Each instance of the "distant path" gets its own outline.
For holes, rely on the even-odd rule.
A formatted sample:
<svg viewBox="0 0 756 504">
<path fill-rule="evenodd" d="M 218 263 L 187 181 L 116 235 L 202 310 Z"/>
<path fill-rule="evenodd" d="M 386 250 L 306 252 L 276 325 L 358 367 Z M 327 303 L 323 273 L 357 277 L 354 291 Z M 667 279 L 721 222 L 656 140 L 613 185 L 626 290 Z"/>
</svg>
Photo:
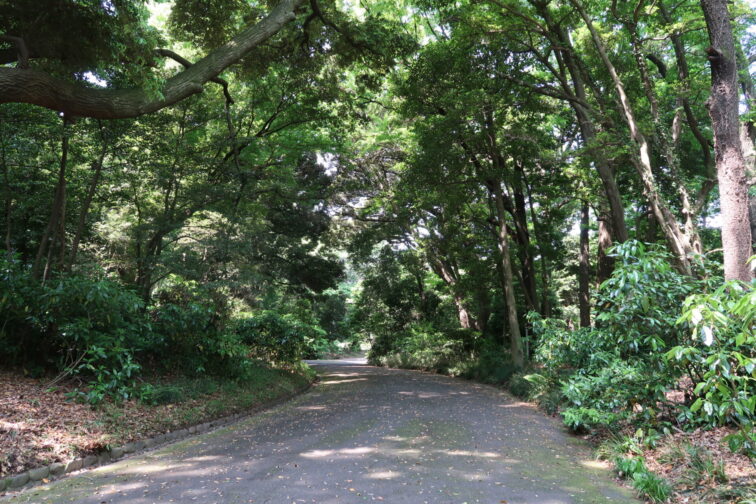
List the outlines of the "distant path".
<svg viewBox="0 0 756 504">
<path fill-rule="evenodd" d="M 616 485 L 606 470 L 596 468 L 585 445 L 563 432 L 557 420 L 548 418 L 493 388 L 461 380 L 416 372 L 369 367 L 360 359 L 312 362 L 323 378 L 312 391 L 285 404 L 231 426 L 28 491 L 0 502 L 150 504 L 164 502 L 189 503 L 310 503 L 327 504 L 368 502 L 445 504 L 480 503 L 497 504 L 638 503 L 627 490 Z"/>
</svg>

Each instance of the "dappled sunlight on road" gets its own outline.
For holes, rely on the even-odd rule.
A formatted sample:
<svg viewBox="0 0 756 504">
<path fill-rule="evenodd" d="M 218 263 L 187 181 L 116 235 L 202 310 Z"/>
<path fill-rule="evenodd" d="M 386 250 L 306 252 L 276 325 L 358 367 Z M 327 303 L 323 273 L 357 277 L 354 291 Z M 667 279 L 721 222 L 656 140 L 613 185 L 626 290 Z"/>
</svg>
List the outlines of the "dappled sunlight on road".
<svg viewBox="0 0 756 504">
<path fill-rule="evenodd" d="M 555 421 L 493 388 L 432 374 L 372 367 L 346 361 L 318 362 L 312 366 L 321 372 L 322 380 L 305 396 L 234 425 L 48 485 L 20 495 L 7 504 L 30 502 L 45 504 L 72 502 L 84 504 L 150 504 L 162 502 L 255 503 L 314 502 L 320 504 L 347 504 L 380 501 L 399 504 L 457 504 L 464 502 L 523 504 L 629 504 L 638 502 L 613 484 L 607 471 L 590 459 Z"/>
<path fill-rule="evenodd" d="M 367 379 L 365 378 L 352 378 L 354 379 L 334 380 L 324 380 L 320 382 L 320 384 L 325 385 L 329 385 L 346 383 L 353 382 L 367 381 Z"/>
<path fill-rule="evenodd" d="M 604 461 L 598 460 L 581 460 L 579 462 L 581 466 L 591 469 L 609 470 L 611 465 Z"/>
<path fill-rule="evenodd" d="M 395 471 L 387 470 L 389 471 L 378 471 L 370 473 L 365 474 L 364 477 L 368 479 L 393 479 L 402 476 L 402 473 Z"/>
</svg>

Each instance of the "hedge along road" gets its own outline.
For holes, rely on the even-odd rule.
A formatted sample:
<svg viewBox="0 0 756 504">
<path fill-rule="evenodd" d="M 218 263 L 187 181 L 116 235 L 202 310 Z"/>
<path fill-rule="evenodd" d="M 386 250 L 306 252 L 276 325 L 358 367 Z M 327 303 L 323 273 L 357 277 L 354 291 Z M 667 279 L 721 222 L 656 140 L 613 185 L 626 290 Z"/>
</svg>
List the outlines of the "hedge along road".
<svg viewBox="0 0 756 504">
<path fill-rule="evenodd" d="M 556 419 L 549 418 L 492 387 L 436 375 L 366 366 L 363 359 L 311 362 L 321 374 L 321 382 L 311 391 L 285 404 L 232 425 L 115 463 L 23 492 L 0 502 L 62 503 L 66 502 L 147 504 L 163 502 L 240 503 L 353 503 L 375 501 L 391 503 L 506 503 L 511 504 L 638 503 L 627 489 L 618 487 L 607 470 L 596 466 L 587 447 L 579 440 L 566 434 Z"/>
</svg>

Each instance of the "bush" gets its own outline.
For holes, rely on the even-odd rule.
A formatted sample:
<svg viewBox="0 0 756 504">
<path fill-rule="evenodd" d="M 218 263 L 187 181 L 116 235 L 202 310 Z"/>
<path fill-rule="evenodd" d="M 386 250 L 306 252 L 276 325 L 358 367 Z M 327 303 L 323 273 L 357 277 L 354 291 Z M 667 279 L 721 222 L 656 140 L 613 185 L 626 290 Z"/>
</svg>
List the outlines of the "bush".
<svg viewBox="0 0 756 504">
<path fill-rule="evenodd" d="M 450 369 L 455 368 L 462 362 L 471 358 L 473 349 L 479 337 L 477 333 L 467 330 L 450 331 L 446 332 L 438 330 L 428 323 L 423 324 L 418 323 L 409 325 L 408 329 L 394 336 L 389 343 L 374 345 L 368 356 L 369 363 L 396 367 L 418 369 L 447 373 Z"/>
<path fill-rule="evenodd" d="M 565 322 L 529 315 L 539 341 L 534 360 L 542 365 L 541 374 L 552 387 L 560 386 L 568 406 L 563 412 L 565 423 L 574 430 L 586 430 L 600 425 L 611 426 L 618 421 L 639 419 L 651 423 L 658 421 L 658 405 L 666 403 L 665 392 L 675 386 L 684 373 L 683 369 L 665 365 L 664 355 L 669 348 L 685 338 L 684 330 L 676 323 L 681 304 L 688 294 L 705 286 L 702 282 L 676 272 L 670 265 L 670 259 L 666 253 L 631 240 L 615 247 L 612 252 L 618 259 L 613 275 L 601 285 L 596 297 L 596 327 L 569 331 Z"/>
<path fill-rule="evenodd" d="M 173 404 L 181 402 L 185 399 L 185 392 L 181 387 L 174 385 L 160 385 L 152 388 L 149 398 L 146 402 L 159 405 L 166 404 Z"/>
<path fill-rule="evenodd" d="M 244 318 L 236 323 L 234 330 L 244 344 L 248 345 L 252 356 L 259 359 L 281 365 L 291 365 L 303 359 L 307 353 L 309 344 L 325 337 L 324 331 L 318 327 L 301 322 L 291 315 L 282 315 L 274 311 L 265 310 L 252 317 Z"/>
<path fill-rule="evenodd" d="M 78 374 L 90 382 L 89 387 L 75 395 L 93 404 L 107 397 L 126 399 L 132 396 L 136 390 L 135 378 L 141 367 L 135 358 L 135 352 L 144 346 L 147 325 L 141 300 L 132 292 L 112 281 L 78 275 L 64 274 L 50 280 L 44 286 L 31 276 L 30 269 L 17 261 L 4 258 L 0 260 L 0 328 L 0 362 L 19 364 L 39 372 L 48 369 Z"/>
<path fill-rule="evenodd" d="M 338 354 L 342 352 L 342 350 L 336 342 L 323 338 L 317 338 L 307 342 L 303 358 L 308 359 L 319 359 L 330 354 Z"/>
<path fill-rule="evenodd" d="M 529 399 L 534 385 L 527 379 L 525 373 L 517 373 L 512 375 L 508 383 L 508 389 L 514 396 L 523 399 Z"/>
<path fill-rule="evenodd" d="M 732 451 L 741 452 L 752 458 L 756 458 L 756 434 L 753 429 L 756 418 L 756 336 L 753 329 L 756 318 L 756 289 L 752 286 L 730 281 L 712 292 L 690 296 L 685 302 L 682 316 L 678 320 L 679 325 L 689 329 L 689 337 L 681 344 L 668 351 L 665 356 L 668 363 L 688 372 L 696 385 L 693 390 L 694 400 L 689 408 L 683 407 L 679 419 L 684 422 L 711 426 L 729 423 L 738 426 L 739 431 L 727 438 Z"/>
<path fill-rule="evenodd" d="M 499 344 L 488 339 L 484 339 L 479 346 L 479 349 L 473 358 L 460 364 L 455 373 L 463 377 L 486 383 L 497 385 L 502 385 L 508 382 L 517 369 L 510 357 L 508 351 Z"/>
<path fill-rule="evenodd" d="M 205 374 L 220 375 L 230 379 L 242 379 L 248 371 L 247 348 L 236 333 L 227 327 L 229 318 L 226 298 L 224 294 L 200 287 L 194 282 L 181 281 L 178 277 L 172 277 L 172 284 L 158 293 L 156 297 L 156 303 L 150 310 L 151 328 L 149 343 L 143 353 L 144 360 L 150 360 L 153 367 L 164 371 L 175 372 L 191 376 L 200 376 Z"/>
</svg>

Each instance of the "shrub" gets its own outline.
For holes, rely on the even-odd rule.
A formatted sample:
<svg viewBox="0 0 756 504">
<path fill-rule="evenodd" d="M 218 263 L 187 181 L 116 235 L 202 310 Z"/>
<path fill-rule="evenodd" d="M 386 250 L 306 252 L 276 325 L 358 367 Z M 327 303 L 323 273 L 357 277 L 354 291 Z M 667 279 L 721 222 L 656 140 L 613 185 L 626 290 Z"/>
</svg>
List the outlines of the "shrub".
<svg viewBox="0 0 756 504">
<path fill-rule="evenodd" d="M 330 354 L 337 354 L 342 352 L 342 350 L 336 342 L 323 338 L 317 338 L 310 341 L 306 342 L 306 348 L 303 357 L 307 359 L 318 359 Z"/>
<path fill-rule="evenodd" d="M 148 402 L 159 405 L 166 404 L 172 404 L 182 402 L 185 398 L 185 391 L 180 387 L 176 385 L 160 385 L 153 387 L 147 401 Z"/>
<path fill-rule="evenodd" d="M 508 382 L 517 369 L 510 357 L 508 351 L 502 348 L 501 344 L 494 342 L 489 339 L 483 339 L 474 357 L 462 363 L 459 368 L 456 374 L 466 378 L 491 384 L 498 385 L 502 385 Z"/>
<path fill-rule="evenodd" d="M 552 387 L 560 386 L 567 405 L 563 413 L 565 422 L 571 429 L 584 430 L 600 425 L 611 426 L 619 420 L 638 419 L 652 423 L 658 421 L 658 405 L 666 403 L 665 392 L 676 384 L 684 373 L 682 369 L 664 365 L 664 352 L 684 338 L 684 331 L 676 323 L 680 306 L 687 295 L 703 286 L 702 282 L 676 272 L 670 265 L 670 257 L 660 250 L 631 240 L 614 248 L 613 253 L 618 259 L 613 275 L 602 284 L 596 295 L 596 327 L 570 330 L 565 322 L 529 315 L 539 342 L 535 352 L 535 361 L 543 366 L 540 372 Z"/>
<path fill-rule="evenodd" d="M 372 347 L 368 357 L 369 362 L 394 367 L 418 369 L 447 373 L 452 369 L 457 369 L 461 363 L 472 358 L 474 348 L 477 342 L 478 334 L 470 330 L 442 331 L 427 323 L 416 323 L 410 325 L 407 329 L 395 335 L 389 342 Z"/>
<path fill-rule="evenodd" d="M 736 282 L 729 282 L 710 293 L 692 295 L 686 301 L 678 324 L 689 329 L 689 337 L 681 344 L 668 351 L 665 356 L 667 362 L 687 371 L 696 385 L 693 390 L 695 399 L 689 408 L 682 408 L 680 420 L 702 425 L 719 425 L 730 423 L 738 426 L 739 432 L 728 437 L 728 443 L 733 451 L 739 451 L 752 458 L 756 457 L 756 434 L 753 428 L 756 417 L 756 336 L 753 329 L 756 318 L 756 288 Z"/>
<path fill-rule="evenodd" d="M 306 354 L 309 343 L 325 337 L 324 331 L 318 327 L 301 322 L 291 315 L 282 315 L 274 311 L 266 310 L 253 316 L 237 321 L 234 330 L 244 344 L 248 345 L 252 355 L 256 358 L 281 365 L 291 365 L 301 360 Z"/>
<path fill-rule="evenodd" d="M 89 381 L 89 386 L 74 395 L 94 404 L 108 397 L 127 399 L 136 392 L 135 378 L 141 368 L 134 353 L 144 346 L 147 326 L 142 303 L 137 295 L 111 280 L 68 274 L 59 275 L 43 285 L 33 278 L 29 269 L 17 261 L 4 258 L 0 260 L 0 331 L 0 362 L 20 364 L 28 368 L 40 370 L 51 369 L 77 374 Z"/>
<path fill-rule="evenodd" d="M 515 396 L 522 399 L 528 399 L 533 388 L 533 384 L 527 379 L 525 373 L 517 373 L 512 375 L 508 383 L 508 390 Z"/>
</svg>

